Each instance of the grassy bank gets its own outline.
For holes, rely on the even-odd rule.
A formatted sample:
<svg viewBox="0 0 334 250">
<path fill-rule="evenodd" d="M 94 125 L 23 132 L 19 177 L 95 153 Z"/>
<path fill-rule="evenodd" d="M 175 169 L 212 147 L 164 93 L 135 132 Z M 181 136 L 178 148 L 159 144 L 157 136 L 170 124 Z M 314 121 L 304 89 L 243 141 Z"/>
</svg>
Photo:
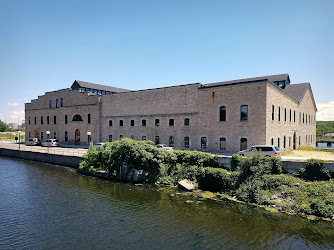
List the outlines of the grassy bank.
<svg viewBox="0 0 334 250">
<path fill-rule="evenodd" d="M 278 158 L 265 158 L 256 153 L 249 158 L 242 158 L 236 154 L 232 156 L 232 170 L 227 170 L 217 164 L 217 157 L 205 153 L 194 151 L 179 151 L 169 152 L 157 148 L 150 142 L 140 142 L 129 139 L 122 140 L 109 143 L 97 148 L 91 148 L 83 158 L 80 169 L 86 171 L 104 171 L 115 178 L 124 164 L 128 166 L 127 171 L 143 170 L 147 177 L 146 181 L 151 183 L 170 184 L 176 184 L 179 180 L 187 179 L 196 183 L 199 189 L 217 193 L 221 196 L 227 195 L 237 200 L 273 208 L 284 212 L 318 216 L 332 219 L 334 215 L 334 183 L 329 172 L 322 161 L 314 160 L 309 160 L 306 167 L 293 175 L 284 175 Z"/>
<path fill-rule="evenodd" d="M 15 137 L 18 137 L 18 135 L 6 134 L 0 134 L 1 141 L 2 140 L 15 140 Z M 24 141 L 25 140 L 25 136 L 21 135 L 20 138 L 21 136 L 21 141 Z"/>
<path fill-rule="evenodd" d="M 301 146 L 296 150 L 311 151 L 325 152 L 329 152 L 334 153 L 334 149 L 321 149 L 315 148 L 308 146 Z"/>
</svg>

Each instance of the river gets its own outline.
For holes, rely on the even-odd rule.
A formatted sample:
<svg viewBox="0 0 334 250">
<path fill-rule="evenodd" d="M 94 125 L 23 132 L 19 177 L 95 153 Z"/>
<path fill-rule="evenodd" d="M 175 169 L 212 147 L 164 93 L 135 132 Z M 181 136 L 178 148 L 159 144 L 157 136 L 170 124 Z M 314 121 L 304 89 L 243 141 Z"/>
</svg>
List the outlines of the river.
<svg viewBox="0 0 334 250">
<path fill-rule="evenodd" d="M 264 211 L 263 209 L 229 201 L 218 203 L 209 201 L 201 202 L 185 202 L 190 198 L 185 195 L 171 192 L 153 185 L 137 186 L 130 184 L 109 182 L 79 175 L 72 169 L 64 167 L 28 161 L 0 157 L 0 249 L 156 249 L 222 249 L 257 249 L 261 248 L 300 249 L 314 248 L 323 249 L 334 249 L 334 224 L 330 222 L 312 222 L 298 216 Z"/>
</svg>

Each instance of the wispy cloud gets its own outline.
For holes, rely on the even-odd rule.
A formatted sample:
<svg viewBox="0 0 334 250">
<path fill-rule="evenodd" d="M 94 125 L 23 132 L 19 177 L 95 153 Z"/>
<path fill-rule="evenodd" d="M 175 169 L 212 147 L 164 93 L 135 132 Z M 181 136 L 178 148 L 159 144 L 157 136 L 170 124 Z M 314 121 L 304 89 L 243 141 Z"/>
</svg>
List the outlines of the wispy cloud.
<svg viewBox="0 0 334 250">
<path fill-rule="evenodd" d="M 323 103 L 317 104 L 318 111 L 317 114 L 317 120 L 320 121 L 334 121 L 334 101 L 330 101 L 329 103 Z"/>
<path fill-rule="evenodd" d="M 13 103 L 9 102 L 7 103 L 8 107 L 15 107 L 19 105 L 19 103 L 14 103 L 16 102 Z"/>
</svg>

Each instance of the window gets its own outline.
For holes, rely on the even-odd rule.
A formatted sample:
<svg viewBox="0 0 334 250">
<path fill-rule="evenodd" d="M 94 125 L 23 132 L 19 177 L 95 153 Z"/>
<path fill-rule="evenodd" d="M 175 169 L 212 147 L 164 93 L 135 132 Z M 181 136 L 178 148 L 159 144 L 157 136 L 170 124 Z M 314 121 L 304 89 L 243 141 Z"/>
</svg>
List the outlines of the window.
<svg viewBox="0 0 334 250">
<path fill-rule="evenodd" d="M 274 145 L 274 139 L 272 137 L 271 141 L 271 145 Z"/>
<path fill-rule="evenodd" d="M 189 143 L 190 145 L 189 141 L 189 137 L 184 137 L 184 146 L 185 148 L 189 148 Z"/>
<path fill-rule="evenodd" d="M 56 124 L 57 123 L 56 118 L 56 116 L 54 116 L 54 124 Z M 56 138 L 55 137 L 55 139 L 56 139 Z"/>
<path fill-rule="evenodd" d="M 290 108 L 289 119 L 290 123 L 292 120 L 292 112 Z"/>
<path fill-rule="evenodd" d="M 305 120 L 306 125 L 308 122 L 308 116 L 309 115 L 305 114 L 306 117 L 305 118 L 306 122 Z"/>
<path fill-rule="evenodd" d="M 146 140 L 146 136 L 142 136 L 142 140 L 145 141 Z"/>
<path fill-rule="evenodd" d="M 61 98 L 61 107 L 63 107 L 63 98 Z"/>
<path fill-rule="evenodd" d="M 31 136 L 31 132 L 28 133 L 29 139 Z"/>
<path fill-rule="evenodd" d="M 308 142 L 308 138 L 306 134 L 306 139 L 305 143 L 307 144 Z"/>
<path fill-rule="evenodd" d="M 279 106 L 278 111 L 278 121 L 280 121 L 281 114 L 281 110 Z"/>
<path fill-rule="evenodd" d="M 159 126 L 160 121 L 158 120 L 160 119 L 155 119 L 155 126 Z"/>
<path fill-rule="evenodd" d="M 42 131 L 41 133 L 41 141 L 43 141 L 44 137 L 44 133 Z"/>
<path fill-rule="evenodd" d="M 65 131 L 65 142 L 68 142 L 68 133 L 69 132 Z"/>
<path fill-rule="evenodd" d="M 30 118 L 30 116 L 28 122 L 30 126 L 31 123 Z"/>
<path fill-rule="evenodd" d="M 108 141 L 111 142 L 112 142 L 112 135 L 109 135 Z"/>
<path fill-rule="evenodd" d="M 284 114 L 284 120 L 286 123 L 287 119 L 287 112 L 285 107 Z"/>
<path fill-rule="evenodd" d="M 291 148 L 291 137 L 289 137 L 289 148 Z"/>
<path fill-rule="evenodd" d="M 109 120 L 109 126 L 112 126 L 112 120 Z"/>
<path fill-rule="evenodd" d="M 303 125 L 305 123 L 304 114 L 303 112 Z"/>
<path fill-rule="evenodd" d="M 49 100 L 49 108 L 52 108 L 52 100 Z"/>
<path fill-rule="evenodd" d="M 142 121 L 142 126 L 146 126 L 146 120 L 144 118 Z"/>
<path fill-rule="evenodd" d="M 184 126 L 189 126 L 190 125 L 190 121 L 189 118 L 185 118 L 184 121 Z"/>
<path fill-rule="evenodd" d="M 169 119 L 169 126 L 174 126 L 174 119 Z"/>
<path fill-rule="evenodd" d="M 301 145 L 301 136 L 299 136 L 299 145 Z"/>
<path fill-rule="evenodd" d="M 272 105 L 272 120 L 274 120 L 274 105 Z"/>
<path fill-rule="evenodd" d="M 299 124 L 301 124 L 301 112 L 299 112 Z"/>
<path fill-rule="evenodd" d="M 55 131 L 54 134 L 54 139 L 57 139 L 57 136 Z"/>
<path fill-rule="evenodd" d="M 296 121 L 296 112 L 294 110 L 294 124 Z"/>
<path fill-rule="evenodd" d="M 58 99 L 56 99 L 56 108 L 58 108 Z"/>
<path fill-rule="evenodd" d="M 159 136 L 155 136 L 155 142 L 156 146 L 158 144 L 160 144 Z"/>
<path fill-rule="evenodd" d="M 175 137 L 171 136 L 169 138 L 169 147 L 174 147 L 174 138 Z"/>
<path fill-rule="evenodd" d="M 131 135 L 130 137 L 133 141 L 134 139 L 134 135 Z"/>
<path fill-rule="evenodd" d="M 240 120 L 248 120 L 248 105 L 242 105 L 240 111 L 241 109 L 241 116 Z"/>
<path fill-rule="evenodd" d="M 205 137 L 201 137 L 201 147 L 202 149 L 206 149 L 207 147 L 207 138 Z"/>
<path fill-rule="evenodd" d="M 286 148 L 286 136 L 284 136 L 283 141 L 283 148 Z"/>
<path fill-rule="evenodd" d="M 220 109 L 220 119 L 218 120 L 222 121 L 226 121 L 226 106 L 221 106 Z"/>
<path fill-rule="evenodd" d="M 82 115 L 77 114 L 73 117 L 72 121 L 83 121 L 83 120 L 81 116 Z"/>
<path fill-rule="evenodd" d="M 123 126 L 123 120 L 120 120 L 119 122 L 119 126 Z"/>
<path fill-rule="evenodd" d="M 226 150 L 226 138 L 220 138 L 220 150 Z"/>
<path fill-rule="evenodd" d="M 134 126 L 134 120 L 131 120 L 130 122 L 131 126 Z"/>
<path fill-rule="evenodd" d="M 43 126 L 43 116 L 41 116 L 41 123 Z"/>
<path fill-rule="evenodd" d="M 246 150 L 247 148 L 247 138 L 241 138 L 240 141 L 240 150 Z"/>
<path fill-rule="evenodd" d="M 50 122 L 49 116 L 47 116 L 47 124 L 51 123 Z"/>
<path fill-rule="evenodd" d="M 68 118 L 66 114 L 65 116 L 65 124 L 69 123 L 68 122 Z"/>
<path fill-rule="evenodd" d="M 123 135 L 120 135 L 120 139 L 124 138 L 123 137 Z"/>
<path fill-rule="evenodd" d="M 36 126 L 37 123 L 37 118 L 35 116 L 34 120 Z"/>
<path fill-rule="evenodd" d="M 277 145 L 279 149 L 280 147 L 280 138 L 278 138 L 278 145 Z"/>
<path fill-rule="evenodd" d="M 88 114 L 88 123 L 91 123 L 91 114 Z"/>
</svg>

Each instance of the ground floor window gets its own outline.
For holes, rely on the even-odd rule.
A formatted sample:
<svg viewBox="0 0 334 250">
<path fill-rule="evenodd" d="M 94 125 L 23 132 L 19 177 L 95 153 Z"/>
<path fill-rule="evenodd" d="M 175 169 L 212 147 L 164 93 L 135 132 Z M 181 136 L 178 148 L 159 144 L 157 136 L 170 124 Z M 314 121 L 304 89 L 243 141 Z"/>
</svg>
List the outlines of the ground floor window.
<svg viewBox="0 0 334 250">
<path fill-rule="evenodd" d="M 226 150 L 226 138 L 220 138 L 220 150 Z"/>
<path fill-rule="evenodd" d="M 286 136 L 284 136 L 283 143 L 283 147 L 286 148 Z"/>
<path fill-rule="evenodd" d="M 161 143 L 160 142 L 159 136 L 155 136 L 155 143 L 156 145 Z"/>
<path fill-rule="evenodd" d="M 280 147 L 280 138 L 278 138 L 278 145 L 277 145 L 279 149 Z"/>
<path fill-rule="evenodd" d="M 174 138 L 175 137 L 171 136 L 169 138 L 169 147 L 174 147 Z"/>
<path fill-rule="evenodd" d="M 289 149 L 291 146 L 291 137 L 289 137 Z"/>
<path fill-rule="evenodd" d="M 120 135 L 120 139 L 124 138 L 123 137 L 123 135 Z"/>
<path fill-rule="evenodd" d="M 146 136 L 142 136 L 142 140 L 146 140 Z"/>
<path fill-rule="evenodd" d="M 57 136 L 55 131 L 54 134 L 54 139 L 57 139 Z"/>
<path fill-rule="evenodd" d="M 207 138 L 205 137 L 201 137 L 201 147 L 202 149 L 206 149 L 207 147 Z"/>
<path fill-rule="evenodd" d="M 68 142 L 68 133 L 69 132 L 65 131 L 65 142 Z"/>
<path fill-rule="evenodd" d="M 246 150 L 247 148 L 247 138 L 241 138 L 240 141 L 240 150 Z"/>
<path fill-rule="evenodd" d="M 274 139 L 272 137 L 271 141 L 271 145 L 274 145 Z"/>
<path fill-rule="evenodd" d="M 107 141 L 112 142 L 112 135 L 109 135 L 109 140 Z"/>
<path fill-rule="evenodd" d="M 31 136 L 31 132 L 28 133 L 29 139 Z"/>
<path fill-rule="evenodd" d="M 190 145 L 189 141 L 190 141 L 189 137 L 184 137 L 184 147 L 189 148 L 189 143 Z"/>
<path fill-rule="evenodd" d="M 131 135 L 130 138 L 133 139 L 134 139 L 134 135 Z"/>
</svg>

